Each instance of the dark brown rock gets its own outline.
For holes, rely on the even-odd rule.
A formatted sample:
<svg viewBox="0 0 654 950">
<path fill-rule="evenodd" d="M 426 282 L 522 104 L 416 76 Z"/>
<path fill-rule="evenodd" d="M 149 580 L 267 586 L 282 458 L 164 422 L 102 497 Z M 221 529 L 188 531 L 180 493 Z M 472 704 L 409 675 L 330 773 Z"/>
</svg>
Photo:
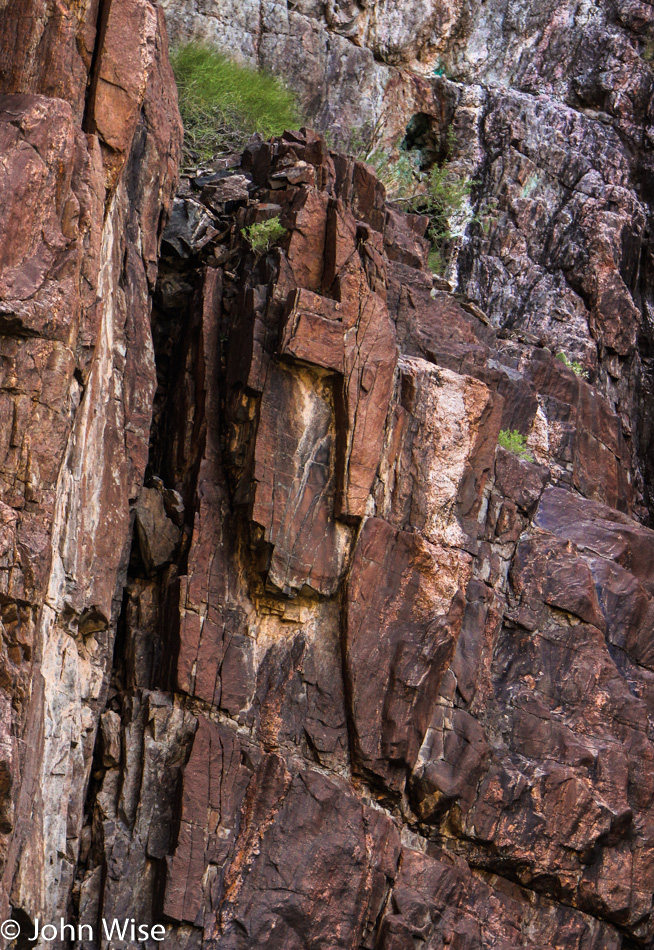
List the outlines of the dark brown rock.
<svg viewBox="0 0 654 950">
<path fill-rule="evenodd" d="M 345 665 L 354 734 L 355 761 L 360 768 L 382 776 L 393 789 L 401 789 L 405 772 L 414 765 L 435 703 L 441 677 L 453 653 L 463 613 L 461 587 L 465 582 L 468 563 L 454 552 L 432 545 L 414 533 L 396 532 L 385 522 L 374 519 L 367 522 L 358 543 L 349 580 L 345 646 Z"/>
<path fill-rule="evenodd" d="M 219 708 L 224 728 L 241 743 L 244 795 L 237 838 L 231 816 L 224 833 L 230 849 L 223 873 L 217 870 L 202 826 L 207 794 L 168 865 L 167 886 L 177 917 L 203 927 L 204 942 L 218 947 L 321 942 L 329 929 L 337 945 L 411 946 L 414 939 L 511 946 L 620 945 L 622 930 L 645 945 L 651 932 L 650 797 L 637 769 L 651 758 L 647 708 L 651 704 L 647 530 L 630 515 L 634 500 L 623 423 L 606 398 L 533 340 L 498 338 L 475 306 L 433 289 L 420 257 L 420 221 L 398 213 L 378 215 L 377 190 L 352 162 L 328 154 L 311 134 L 295 133 L 249 148 L 243 165 L 254 180 L 247 209 L 213 205 L 218 228 L 279 213 L 288 233 L 270 254 L 255 257 L 227 235 L 210 254 L 222 269 L 203 272 L 198 303 L 189 305 L 196 340 L 182 362 L 186 391 L 202 393 L 199 403 L 173 396 L 180 428 L 171 445 L 176 455 L 199 432 L 198 483 L 192 467 L 175 460 L 173 485 L 188 499 L 188 484 L 197 486 L 193 536 L 182 576 L 177 688 Z M 385 394 L 361 524 L 337 502 L 347 496 L 341 448 L 352 432 L 344 398 L 349 330 L 357 334 L 358 300 L 372 307 L 369 334 L 395 321 L 401 355 L 385 347 L 394 386 Z M 372 866 L 343 834 L 357 825 L 342 812 L 371 799 L 383 821 L 408 821 L 425 852 L 434 836 L 447 841 L 449 854 L 403 852 L 412 883 L 394 885 L 397 870 L 387 871 L 374 888 L 386 910 L 351 911 L 342 887 L 358 893 L 363 867 Z M 534 461 L 519 458 L 495 444 L 501 427 L 522 431 Z M 185 770 L 183 801 L 191 809 L 197 765 L 193 758 Z M 308 795 L 307 775 L 330 790 Z M 358 413 L 370 396 L 359 382 Z M 346 543 L 337 558 L 334 538 L 340 531 Z M 296 236 L 313 220 L 312 234 Z"/>
<path fill-rule="evenodd" d="M 164 500 L 163 493 L 155 488 L 144 488 L 141 492 L 135 509 L 136 517 L 136 531 L 139 543 L 140 552 L 147 570 L 151 573 L 173 559 L 174 552 L 180 541 L 180 531 L 167 516 Z"/>
<path fill-rule="evenodd" d="M 332 946 L 345 948 L 356 944 L 375 922 L 397 869 L 400 842 L 394 825 L 386 816 L 364 806 L 349 793 L 346 783 L 305 769 L 293 777 L 280 775 L 272 763 L 265 768 L 253 794 L 242 846 L 242 858 L 227 876 L 224 903 L 215 929 L 207 934 L 207 944 L 233 949 L 260 946 L 296 948 L 329 942 Z"/>
</svg>

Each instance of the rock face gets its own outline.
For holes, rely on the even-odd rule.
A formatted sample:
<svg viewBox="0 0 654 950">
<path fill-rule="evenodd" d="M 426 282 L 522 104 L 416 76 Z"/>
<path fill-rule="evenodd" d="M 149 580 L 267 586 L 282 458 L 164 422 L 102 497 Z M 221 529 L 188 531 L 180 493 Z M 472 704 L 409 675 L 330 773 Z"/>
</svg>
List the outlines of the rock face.
<svg viewBox="0 0 654 950">
<path fill-rule="evenodd" d="M 1 481 L 0 910 L 26 928 L 63 918 L 85 927 L 84 950 L 135 945 L 105 936 L 102 919 L 165 924 L 167 948 L 385 950 L 503 948 L 622 950 L 654 946 L 654 650 L 654 533 L 649 523 L 649 66 L 641 56 L 651 15 L 648 7 L 543 6 L 529 16 L 520 4 L 421 5 L 161 3 L 174 31 L 223 37 L 263 64 L 285 63 L 314 95 L 314 116 L 377 125 L 381 143 L 401 132 L 438 158 L 453 127 L 458 167 L 479 177 L 476 216 L 454 248 L 448 284 L 428 270 L 427 219 L 389 206 L 373 170 L 306 130 L 251 144 L 241 156 L 184 179 L 172 201 L 180 132 L 161 12 L 147 0 L 53 6 L 35 2 L 0 9 L 0 144 L 6 181 L 0 213 Z M 286 233 L 266 254 L 251 249 L 243 228 L 278 216 Z M 501 429 L 524 436 L 523 458 L 497 445 Z M 560 348 L 584 365 L 584 378 L 555 357 Z M 158 274 L 159 239 L 172 202 Z"/>
<path fill-rule="evenodd" d="M 645 495 L 641 518 L 650 504 L 652 421 L 636 391 L 652 392 L 650 345 L 652 308 L 650 227 L 654 79 L 651 50 L 654 15 L 649 4 L 628 1 L 593 5 L 572 0 L 534 6 L 521 0 L 474 0 L 470 3 L 434 1 L 397 3 L 301 0 L 290 5 L 274 0 L 252 0 L 235 5 L 227 0 L 162 0 L 173 39 L 201 38 L 284 76 L 297 91 L 310 122 L 365 155 L 377 149 L 391 153 L 401 143 L 420 150 L 424 165 L 442 160 L 451 149 L 452 170 L 475 181 L 471 220 L 457 223 L 448 274 L 455 286 L 486 313 L 492 326 L 529 342 L 552 347 L 581 362 L 622 421 L 635 449 L 630 464 L 637 496 Z"/>
<path fill-rule="evenodd" d="M 146 0 L 116 0 L 100 14 L 98 2 L 75 4 L 73 11 L 36 0 L 27 4 L 10 0 L 0 8 L 0 144 L 2 175 L 0 218 L 0 461 L 2 692 L 2 799 L 0 912 L 4 918 L 55 920 L 68 912 L 79 850 L 85 798 L 99 718 L 105 703 L 131 534 L 131 507 L 142 486 L 156 380 L 150 326 L 150 304 L 156 278 L 159 241 L 175 183 L 181 133 L 174 80 L 168 63 L 166 30 L 160 11 Z"/>
<path fill-rule="evenodd" d="M 476 305 L 436 287 L 427 263 L 426 219 L 390 208 L 370 167 L 329 151 L 321 137 L 305 131 L 248 147 L 239 164 L 183 179 L 165 241 L 153 323 L 159 378 L 150 451 L 151 486 L 139 502 L 140 531 L 132 556 L 112 685 L 98 743 L 75 888 L 80 920 L 93 926 L 103 914 L 166 922 L 168 944 L 179 948 L 334 947 L 386 950 L 414 947 L 647 947 L 654 938 L 651 621 L 653 532 L 634 517 L 633 452 L 609 400 L 541 346 L 495 331 Z M 287 232 L 267 254 L 251 251 L 242 228 L 277 215 Z M 500 428 L 524 431 L 530 461 L 497 446 Z M 153 562 L 147 530 L 170 551 L 164 565 Z"/>
</svg>

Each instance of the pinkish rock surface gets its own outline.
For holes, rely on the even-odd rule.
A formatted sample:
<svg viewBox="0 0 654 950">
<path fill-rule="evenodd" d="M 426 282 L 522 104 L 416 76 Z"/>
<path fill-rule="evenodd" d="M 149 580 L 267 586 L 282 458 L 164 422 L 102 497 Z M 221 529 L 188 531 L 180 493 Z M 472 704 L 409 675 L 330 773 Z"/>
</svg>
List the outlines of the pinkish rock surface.
<svg viewBox="0 0 654 950">
<path fill-rule="evenodd" d="M 0 210 L 0 404 L 2 512 L 2 595 L 4 744 L 1 915 L 7 917 L 10 906 L 31 918 L 56 919 L 68 909 L 79 851 L 85 794 L 100 715 L 106 701 L 116 627 L 131 537 L 131 506 L 139 493 L 147 460 L 155 374 L 149 316 L 162 228 L 175 184 L 180 135 L 174 81 L 167 59 L 165 26 L 154 4 L 113 2 L 108 28 L 97 24 L 98 3 L 77 4 L 74 11 L 41 3 L 7 3 L 0 12 L 2 203 Z M 104 110 L 92 70 L 113 57 L 121 60 L 123 72 L 111 80 L 122 98 L 112 115 L 123 126 L 123 138 L 110 140 L 88 118 Z M 130 29 L 131 58 L 110 28 L 114 19 Z M 151 23 L 147 41 L 141 24 Z"/>
<path fill-rule="evenodd" d="M 645 52 L 652 11 L 634 2 L 614 7 L 459 5 L 245 4 L 122 1 L 66 5 L 8 2 L 0 9 L 0 145 L 4 194 L 0 210 L 0 911 L 25 927 L 62 916 L 96 931 L 83 950 L 100 950 L 102 918 L 164 923 L 170 950 L 497 948 L 632 950 L 654 945 L 654 840 L 654 536 L 650 516 L 651 428 L 649 191 L 651 70 Z M 452 126 L 456 168 L 478 178 L 474 214 L 452 245 L 448 283 L 430 273 L 425 218 L 389 204 L 373 170 L 306 130 L 251 144 L 242 156 L 184 178 L 172 205 L 181 135 L 161 9 L 175 32 L 241 38 L 244 56 L 291 72 L 316 116 L 340 129 L 386 115 L 382 144 L 405 132 L 437 162 Z M 242 228 L 278 215 L 286 233 L 271 250 L 255 254 Z M 502 428 L 522 434 L 530 459 L 497 445 Z M 583 364 L 585 378 L 555 358 L 560 349 Z"/>
</svg>

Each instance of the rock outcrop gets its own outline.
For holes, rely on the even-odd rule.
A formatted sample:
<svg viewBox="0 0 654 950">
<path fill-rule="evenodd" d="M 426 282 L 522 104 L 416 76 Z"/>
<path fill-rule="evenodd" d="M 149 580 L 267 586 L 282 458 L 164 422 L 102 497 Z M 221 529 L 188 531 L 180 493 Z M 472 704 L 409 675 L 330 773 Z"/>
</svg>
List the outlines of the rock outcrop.
<svg viewBox="0 0 654 950">
<path fill-rule="evenodd" d="M 448 274 L 454 285 L 487 314 L 492 326 L 533 343 L 550 346 L 581 362 L 619 416 L 635 450 L 631 464 L 641 518 L 650 506 L 652 420 L 646 408 L 651 391 L 651 191 L 653 126 L 652 7 L 632 0 L 594 4 L 568 0 L 534 6 L 521 0 L 406 3 L 301 0 L 289 5 L 273 0 L 252 0 L 235 5 L 224 0 L 162 0 L 171 34 L 176 41 L 194 38 L 207 41 L 284 76 L 298 93 L 310 122 L 365 157 L 377 150 L 392 154 L 399 144 L 420 150 L 423 165 L 443 161 L 449 150 L 452 170 L 476 182 L 468 221 L 457 221 Z"/>
<path fill-rule="evenodd" d="M 0 916 L 47 922 L 68 914 L 79 849 L 85 797 L 100 716 L 105 705 L 131 536 L 132 507 L 143 484 L 156 379 L 149 319 L 162 229 L 175 187 L 181 135 L 174 79 L 168 63 L 166 28 L 160 11 L 146 0 L 119 0 L 68 5 L 8 0 L 0 9 L 0 142 L 2 181 L 0 216 L 0 468 L 2 682 L 2 798 Z"/>
<path fill-rule="evenodd" d="M 476 305 L 436 287 L 427 262 L 426 219 L 390 208 L 370 167 L 328 150 L 320 136 L 305 131 L 248 147 L 240 163 L 183 180 L 169 227 L 153 321 L 160 379 L 150 457 L 151 495 L 171 531 L 181 521 L 181 547 L 154 572 L 140 541 L 131 560 L 121 646 L 98 751 L 77 886 L 86 923 L 106 913 L 167 920 L 169 945 L 183 947 L 365 947 L 387 950 L 413 946 L 599 948 L 649 946 L 654 936 L 651 767 L 651 531 L 635 518 L 630 446 L 610 401 L 543 347 L 496 332 Z M 287 233 L 270 252 L 254 253 L 242 228 L 277 215 Z M 497 446 L 500 428 L 524 430 L 531 460 Z"/>
<path fill-rule="evenodd" d="M 428 269 L 427 219 L 390 205 L 372 168 L 331 148 L 313 131 L 291 132 L 183 178 L 173 201 L 181 133 L 162 13 L 150 0 L 50 4 L 9 2 L 0 8 L 0 144 L 5 185 L 0 212 L 1 565 L 0 913 L 28 931 L 36 920 L 84 925 L 84 950 L 135 945 L 103 934 L 102 919 L 163 924 L 170 950 L 496 948 L 627 950 L 654 945 L 654 652 L 654 532 L 650 525 L 649 200 L 651 73 L 644 54 L 651 15 L 647 6 L 544 5 L 528 17 L 523 4 L 405 5 L 160 3 L 175 34 L 221 36 L 263 65 L 287 67 L 319 122 L 361 124 L 383 145 L 401 134 L 439 161 L 453 128 L 457 168 L 478 178 L 475 213 L 453 248 L 447 284 Z M 286 230 L 272 250 L 254 252 L 243 229 L 275 217 Z M 525 441 L 522 456 L 497 445 L 500 430 L 517 430 Z M 583 376 L 555 357 L 560 350 L 583 365 Z"/>
</svg>

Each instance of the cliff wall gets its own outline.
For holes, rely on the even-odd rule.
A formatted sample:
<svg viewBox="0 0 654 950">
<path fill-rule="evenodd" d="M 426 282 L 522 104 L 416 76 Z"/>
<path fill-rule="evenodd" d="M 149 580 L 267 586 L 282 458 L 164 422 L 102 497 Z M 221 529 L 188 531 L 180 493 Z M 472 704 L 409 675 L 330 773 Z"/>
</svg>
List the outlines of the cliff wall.
<svg viewBox="0 0 654 950">
<path fill-rule="evenodd" d="M 85 799 L 99 719 L 106 702 L 117 621 L 130 546 L 132 510 L 143 481 L 156 379 L 150 324 L 151 297 L 156 281 L 159 241 L 176 182 L 181 136 L 175 85 L 167 57 L 167 36 L 161 12 L 146 0 L 89 1 L 70 5 L 6 0 L 0 6 L 0 140 L 2 187 L 0 210 L 0 468 L 2 682 L 2 800 L 0 912 L 3 918 L 55 920 L 68 915 L 79 849 Z"/>
<path fill-rule="evenodd" d="M 1 208 L 2 484 L 2 910 L 24 929 L 63 917 L 94 931 L 84 948 L 135 946 L 103 937 L 102 919 L 164 923 L 168 948 L 384 950 L 508 948 L 612 950 L 654 946 L 654 655 L 654 532 L 650 528 L 650 123 L 649 7 L 642 5 L 423 5 L 154 3 L 132 0 L 65 5 L 0 8 L 4 200 Z M 345 137 L 356 124 L 387 148 L 401 135 L 438 157 L 454 129 L 454 167 L 476 178 L 476 214 L 455 244 L 447 281 L 430 272 L 425 218 L 391 207 L 372 169 L 305 131 L 250 145 L 241 157 L 181 178 L 173 201 L 181 135 L 162 12 L 174 38 L 202 35 L 290 77 L 315 122 Z M 275 247 L 255 254 L 242 229 L 278 215 L 286 232 Z M 501 429 L 524 434 L 527 459 L 497 445 Z M 554 357 L 560 349 L 584 366 L 585 378 Z"/>
<path fill-rule="evenodd" d="M 156 405 L 148 507 L 159 512 L 159 530 L 143 528 L 128 588 L 124 652 L 114 679 L 125 748 L 137 734 L 142 748 L 122 766 L 113 752 L 94 802 L 90 878 L 105 858 L 108 839 L 135 863 L 104 885 L 113 905 L 128 907 L 142 873 L 138 840 L 154 840 L 167 863 L 162 885 L 163 913 L 181 924 L 175 935 L 182 946 L 359 947 L 630 947 L 652 943 L 650 560 L 654 533 L 635 518 L 631 449 L 609 400 L 544 347 L 495 328 L 476 304 L 443 289 L 427 267 L 426 219 L 389 208 L 371 168 L 330 150 L 311 132 L 246 149 L 240 165 L 184 179 L 165 239 L 155 314 L 155 342 L 165 383 Z M 134 823 L 120 818 L 124 789 L 149 788 L 165 762 L 174 764 L 182 787 L 174 835 L 166 836 L 171 813 L 133 807 Z M 278 215 L 287 232 L 276 249 L 255 255 L 243 236 L 243 226 Z M 179 554 L 156 569 L 157 535 L 177 522 Z M 525 432 L 530 461 L 497 446 L 498 432 L 515 426 Z"/>
<path fill-rule="evenodd" d="M 647 508 L 653 451 L 650 414 L 635 407 L 636 390 L 651 391 L 651 327 L 652 323 L 650 218 L 652 163 L 652 7 L 641 2 L 567 2 L 530 4 L 519 0 L 395 3 L 305 0 L 290 4 L 269 0 L 235 5 L 223 0 L 163 0 L 173 40 L 204 39 L 287 78 L 298 92 L 310 123 L 329 132 L 337 143 L 389 150 L 402 140 L 434 159 L 443 159 L 449 129 L 454 132 L 453 169 L 477 182 L 475 218 L 455 248 L 449 274 L 455 286 L 486 311 L 494 327 L 563 350 L 590 370 L 594 381 L 621 416 L 634 449 L 634 474 Z"/>
</svg>

